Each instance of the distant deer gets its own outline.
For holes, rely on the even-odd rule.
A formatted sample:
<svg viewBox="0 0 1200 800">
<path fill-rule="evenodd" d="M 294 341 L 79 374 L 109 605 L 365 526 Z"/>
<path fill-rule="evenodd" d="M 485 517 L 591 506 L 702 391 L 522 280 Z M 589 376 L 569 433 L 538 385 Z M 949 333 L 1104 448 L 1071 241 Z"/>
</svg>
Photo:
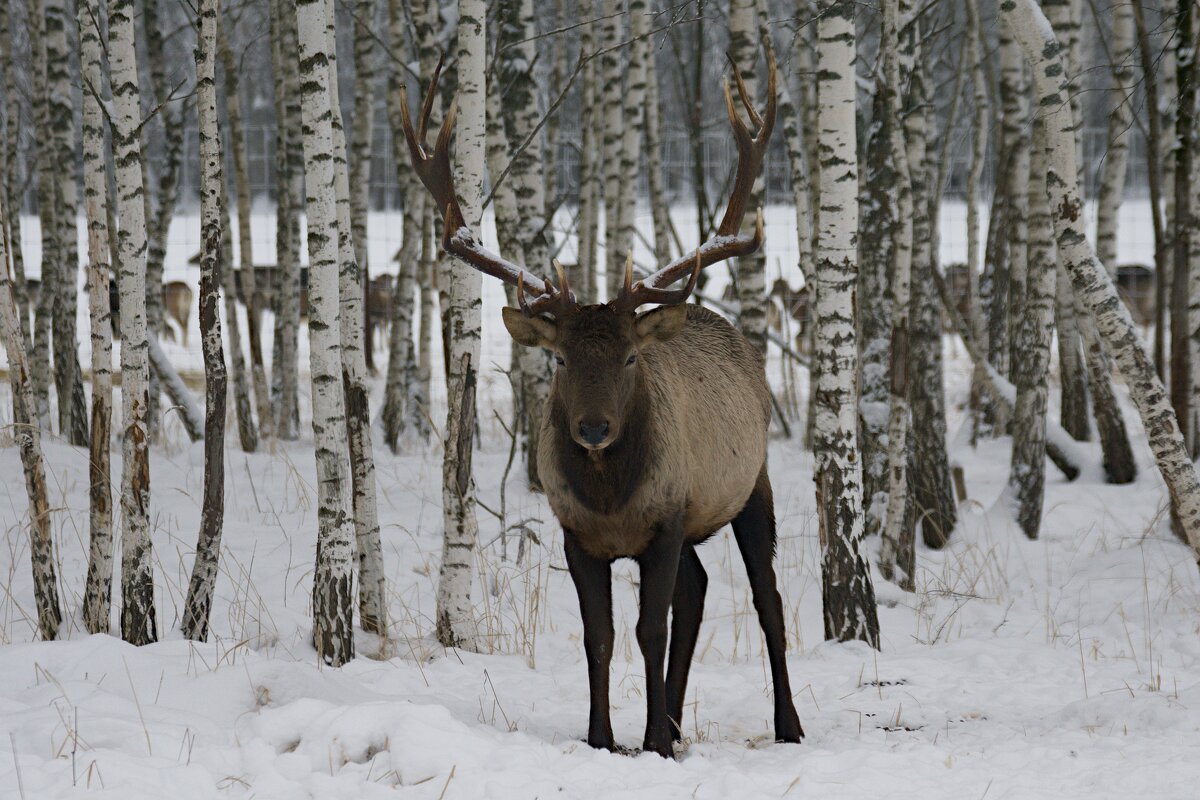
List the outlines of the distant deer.
<svg viewBox="0 0 1200 800">
<path fill-rule="evenodd" d="M 767 648 L 774 687 L 774 724 L 777 739 L 796 743 L 804 735 L 793 704 L 786 664 L 783 612 L 772 564 L 776 537 L 772 492 L 765 461 L 771 404 L 762 355 L 720 315 L 686 303 L 704 266 L 757 251 L 764 238 L 761 209 L 753 236 L 738 233 L 776 118 L 774 57 L 768 52 L 768 103 L 764 117 L 755 112 L 736 66 L 734 72 L 742 104 L 759 133 L 754 136 L 740 118 L 726 81 L 725 99 L 739 154 L 735 184 L 716 237 L 641 282 L 632 282 L 632 261 L 627 261 L 623 289 L 608 304 L 578 306 L 559 263 L 557 287 L 482 247 L 464 219 L 453 186 L 449 148 L 457 108 L 452 104 L 430 153 L 425 135 L 441 68 L 435 73 L 414 131 L 402 92 L 402 120 L 415 171 L 445 214 L 442 247 L 472 267 L 515 286 L 520 309 L 503 308 L 504 325 L 518 344 L 552 350 L 557 364 L 542 424 L 537 466 L 550 504 L 563 528 L 566 560 L 579 597 L 591 694 L 588 743 L 596 748 L 614 749 L 609 704 L 609 670 L 614 641 L 611 595 L 611 563 L 622 556 L 637 560 L 640 571 L 640 613 L 635 632 L 645 661 L 648 712 L 643 748 L 668 757 L 679 738 L 688 674 L 701 620 L 708 579 L 694 548 L 730 521 L 747 570 Z M 672 609 L 669 664 L 664 677 L 668 609 Z M 640 314 L 636 310 L 647 302 L 660 306 Z M 665 288 L 686 277 L 683 288 Z"/>
<path fill-rule="evenodd" d="M 163 307 L 167 316 L 175 321 L 180 327 L 180 337 L 182 346 L 187 348 L 188 332 L 188 326 L 193 298 L 193 290 L 187 283 L 179 281 L 172 281 L 164 284 L 162 288 L 163 296 Z M 174 333 L 169 326 L 163 326 L 163 333 L 174 341 Z"/>
</svg>

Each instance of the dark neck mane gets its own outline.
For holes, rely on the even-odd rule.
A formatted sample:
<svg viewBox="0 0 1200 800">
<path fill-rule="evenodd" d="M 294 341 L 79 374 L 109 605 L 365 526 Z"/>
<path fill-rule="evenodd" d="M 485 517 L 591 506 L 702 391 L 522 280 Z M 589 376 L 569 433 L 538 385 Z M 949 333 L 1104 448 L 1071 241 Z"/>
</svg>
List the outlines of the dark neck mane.
<svg viewBox="0 0 1200 800">
<path fill-rule="evenodd" d="M 618 439 L 603 450 L 594 452 L 579 446 L 572 437 L 566 413 L 559 398 L 553 395 L 550 399 L 550 419 L 556 434 L 556 457 L 559 468 L 571 492 L 582 505 L 595 513 L 612 514 L 627 506 L 653 461 L 650 445 L 650 421 L 648 391 L 640 379 Z"/>
</svg>

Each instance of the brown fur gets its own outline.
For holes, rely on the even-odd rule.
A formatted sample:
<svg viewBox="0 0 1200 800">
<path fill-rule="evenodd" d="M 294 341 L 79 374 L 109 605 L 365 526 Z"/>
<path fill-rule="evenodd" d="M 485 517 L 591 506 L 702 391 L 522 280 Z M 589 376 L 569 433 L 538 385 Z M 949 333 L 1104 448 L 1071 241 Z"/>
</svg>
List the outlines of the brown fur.
<svg viewBox="0 0 1200 800">
<path fill-rule="evenodd" d="M 770 398 L 761 356 L 725 319 L 706 309 L 689 304 L 683 329 L 671 339 L 637 344 L 634 319 L 603 306 L 586 306 L 559 319 L 553 349 L 568 361 L 555 376 L 543 425 L 538 456 L 539 471 L 551 506 L 564 528 L 575 532 L 583 548 L 594 557 L 609 559 L 641 555 L 663 522 L 682 510 L 685 541 L 701 542 L 740 513 L 765 467 Z M 579 405 L 580 399 L 613 391 L 603 380 L 623 364 L 630 348 L 638 355 L 615 441 L 603 450 L 589 451 L 574 440 L 567 407 Z M 637 319 L 666 311 L 657 309 Z"/>
</svg>

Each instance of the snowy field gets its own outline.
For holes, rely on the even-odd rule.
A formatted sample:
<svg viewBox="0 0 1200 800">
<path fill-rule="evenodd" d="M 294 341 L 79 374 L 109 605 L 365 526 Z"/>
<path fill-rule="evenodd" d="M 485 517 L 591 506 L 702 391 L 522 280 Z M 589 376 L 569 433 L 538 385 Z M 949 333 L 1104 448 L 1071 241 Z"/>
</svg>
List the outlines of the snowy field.
<svg viewBox="0 0 1200 800">
<path fill-rule="evenodd" d="M 969 369 L 959 346 L 946 340 L 951 456 L 965 468 L 969 496 L 950 544 L 942 553 L 918 549 L 918 592 L 909 596 L 877 578 L 883 651 L 822 642 L 820 565 L 810 459 L 794 440 L 773 439 L 770 456 L 780 533 L 777 566 L 784 601 L 794 699 L 808 738 L 800 746 L 771 743 L 770 674 L 741 559 L 727 531 L 699 550 L 711 581 L 685 709 L 686 747 L 675 761 L 594 751 L 585 745 L 588 693 L 578 608 L 562 554 L 561 535 L 542 497 L 527 493 L 516 473 L 506 485 L 509 521 L 528 519 L 538 538 L 518 564 L 513 540 L 504 559 L 497 520 L 483 511 L 475 599 L 488 653 L 445 651 L 431 637 L 441 535 L 441 453 L 436 444 L 396 457 L 376 446 L 391 623 L 388 642 L 359 635 L 359 658 L 338 671 L 320 667 L 310 642 L 310 590 L 315 541 L 315 475 L 311 438 L 247 456 L 227 441 L 226 524 L 211 643 L 185 643 L 177 631 L 200 514 L 203 456 L 168 415 L 165 445 L 152 451 L 152 508 L 161 643 L 141 649 L 82 632 L 79 617 L 87 538 L 87 452 L 45 439 L 67 641 L 36 643 L 21 464 L 11 446 L 0 454 L 0 798 L 386 798 L 692 798 L 1195 798 L 1200 779 L 1200 576 L 1189 551 L 1171 535 L 1165 519 L 1165 495 L 1133 409 L 1124 404 L 1142 470 L 1136 484 L 1114 488 L 1102 482 L 1098 445 L 1081 445 L 1093 465 L 1072 485 L 1049 466 L 1043 539 L 1026 542 L 1001 500 L 1009 456 L 1007 439 L 970 449 L 960 430 Z M 645 720 L 643 668 L 635 637 L 637 571 L 624 562 L 615 569 L 614 731 L 621 746 L 639 745 Z M 508 413 L 506 379 L 490 370 L 481 380 L 483 437 L 475 464 L 482 502 L 498 509 L 508 444 L 490 412 Z M 498 320 L 499 291 L 491 290 L 485 309 L 484 364 L 506 365 L 509 346 Z M 780 209 L 769 218 L 770 263 L 790 263 L 791 229 Z M 962 259 L 947 249 L 962 218 L 943 220 L 943 259 Z M 0 392 L 0 416 L 10 414 L 6 385 Z M 1130 219 L 1129 239 L 1149 234 Z"/>
</svg>

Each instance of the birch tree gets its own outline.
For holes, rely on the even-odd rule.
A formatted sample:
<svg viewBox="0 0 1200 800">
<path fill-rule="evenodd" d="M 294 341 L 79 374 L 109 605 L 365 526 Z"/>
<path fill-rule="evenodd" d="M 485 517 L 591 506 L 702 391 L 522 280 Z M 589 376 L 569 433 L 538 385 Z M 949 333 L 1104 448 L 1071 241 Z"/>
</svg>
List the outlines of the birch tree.
<svg viewBox="0 0 1200 800">
<path fill-rule="evenodd" d="M 195 59 L 200 162 L 201 216 L 200 290 L 199 309 L 206 387 L 203 497 L 196 554 L 186 599 L 181 629 L 185 638 L 196 641 L 207 640 L 212 597 L 215 587 L 224 517 L 224 442 L 226 407 L 226 374 L 219 309 L 222 260 L 224 256 L 222 211 L 224 186 L 223 153 L 217 116 L 217 98 L 215 80 L 218 16 L 218 0 L 200 0 L 197 11 L 199 26 Z M 231 326 L 236 326 L 236 317 L 230 319 Z"/>
<path fill-rule="evenodd" d="M 20 209 L 20 203 L 17 199 L 25 185 L 22 159 L 21 134 L 23 114 L 22 107 L 22 93 L 17 80 L 17 42 L 11 37 L 12 25 L 10 4 L 0 4 L 0 61 L 3 65 L 3 102 L 6 109 L 3 148 L 3 170 L 0 174 L 0 198 L 8 209 Z M 28 292 L 25 276 L 21 229 L 18 216 L 8 220 L 7 230 L 9 256 L 12 269 L 12 288 L 17 308 L 27 357 L 32 348 Z"/>
<path fill-rule="evenodd" d="M 859 639 L 879 647 L 879 630 L 873 586 L 861 545 L 863 529 L 861 467 L 857 451 L 857 349 L 854 310 L 854 290 L 857 277 L 855 234 L 858 224 L 855 95 L 854 5 L 849 2 L 819 2 L 819 135 L 822 209 L 816 265 L 818 315 L 815 360 L 820 362 L 818 395 L 824 401 L 817 406 L 814 473 L 822 553 L 823 599 L 826 638 L 841 641 Z"/>
<path fill-rule="evenodd" d="M 251 232 L 251 192 L 246 144 L 240 95 L 239 72 L 224 24 L 218 25 L 218 51 L 224 78 L 224 100 L 229 132 L 229 148 L 232 152 L 238 229 L 239 276 L 246 309 L 248 338 L 255 405 L 258 417 L 258 434 L 264 438 L 272 436 L 274 414 L 272 400 L 268 387 L 261 338 L 261 310 Z M 227 313 L 231 321 L 237 317 Z"/>
<path fill-rule="evenodd" d="M 599 229 L 599 214 L 601 202 L 601 167 L 603 163 L 599 155 L 597 130 L 601 115 L 597 105 L 597 59 L 591 59 L 583 67 L 580 79 L 580 115 L 581 141 L 579 161 L 579 199 L 577 259 L 583 278 L 579 293 L 579 301 L 586 303 L 599 302 L 597 249 Z M 580 29 L 580 53 L 591 53 L 595 46 L 595 23 L 587 22 Z M 584 13 L 589 16 L 595 12 L 595 2 L 587 2 Z"/>
<path fill-rule="evenodd" d="M 79 362 L 76 325 L 79 261 L 78 253 L 76 180 L 75 117 L 72 99 L 70 66 L 71 62 L 67 33 L 68 16 L 66 0 L 44 0 L 47 104 L 47 137 L 43 144 L 44 157 L 41 168 L 50 170 L 48 178 L 53 184 L 54 208 L 50 223 L 56 226 L 57 263 L 50 268 L 56 279 L 45 289 L 52 292 L 53 316 L 54 369 L 60 431 L 71 445 L 82 447 L 88 445 L 88 415 Z"/>
<path fill-rule="evenodd" d="M 1171 348 L 1170 390 L 1173 407 L 1185 439 L 1190 442 L 1195 438 L 1191 408 L 1192 380 L 1191 341 L 1194 324 L 1189 318 L 1189 299 L 1191 295 L 1192 238 L 1200 219 L 1192 205 L 1193 183 L 1196 179 L 1193 170 L 1197 118 L 1196 109 L 1198 76 L 1195 69 L 1196 15 L 1194 0 L 1185 0 L 1178 8 L 1176 19 L 1175 48 L 1178 95 L 1174 157 L 1174 211 L 1172 237 Z"/>
<path fill-rule="evenodd" d="M 43 431 L 51 432 L 50 379 L 52 375 L 51 354 L 51 335 L 57 284 L 56 278 L 59 255 L 59 232 L 53 217 L 56 208 L 53 169 L 49 162 L 53 157 L 49 141 L 35 141 L 35 151 L 32 156 L 37 172 L 37 200 L 41 234 L 40 289 L 33 315 L 33 333 L 30 360 L 34 415 Z M 31 100 L 31 107 L 38 125 L 43 131 L 50 128 L 47 76 L 47 62 L 45 26 L 40 0 L 30 0 L 27 11 L 34 96 Z"/>
<path fill-rule="evenodd" d="M 1053 331 L 1054 300 L 1057 280 L 1057 267 L 1046 187 L 1046 161 L 1044 125 L 1040 119 L 1034 121 L 1028 188 L 1028 207 L 1030 211 L 1028 269 L 1023 301 L 1023 313 L 1014 332 L 1015 354 L 1013 369 L 1016 399 L 1012 420 L 1013 440 L 1008 490 L 1014 503 L 1017 522 L 1028 538 L 1036 539 L 1039 533 L 1044 495 L 1046 450 L 1046 411 L 1049 380 L 1050 342 Z"/>
<path fill-rule="evenodd" d="M 228 194 L 224 181 L 218 198 L 221 252 L 217 260 L 216 281 L 216 291 L 224 303 L 227 323 L 226 332 L 230 355 L 228 371 L 232 376 L 235 415 L 241 449 L 248 454 L 258 449 L 258 434 L 252 410 L 249 382 L 241 340 L 241 334 L 237 311 L 236 289 L 232 275 L 233 254 L 232 245 L 233 237 Z M 202 340 L 205 334 L 203 312 L 200 316 Z M 200 304 L 202 313 L 204 298 L 201 291 Z"/>
<path fill-rule="evenodd" d="M 478 647 L 471 597 L 473 562 L 478 531 L 475 488 L 472 465 L 472 447 L 475 424 L 475 398 L 480 350 L 480 317 L 481 275 L 477 270 L 456 268 L 450 271 L 449 303 L 445 313 L 450 330 L 447 387 L 448 405 L 444 439 L 443 480 L 443 513 L 444 535 L 441 571 L 437 591 L 436 626 L 437 638 L 443 645 L 474 649 Z M 482 215 L 481 207 L 485 172 L 486 42 L 486 3 L 482 0 L 458 0 L 459 24 L 457 49 L 459 114 L 454 183 L 459 192 L 459 200 L 467 224 L 477 229 Z"/>
<path fill-rule="evenodd" d="M 318 530 L 316 568 L 313 580 L 314 637 L 318 656 L 327 664 L 340 667 L 354 656 L 352 591 L 354 547 L 354 522 L 350 514 L 347 455 L 344 437 L 347 423 L 344 398 L 339 288 L 339 234 L 331 80 L 337 80 L 331 69 L 330 33 L 333 23 L 326 0 L 299 0 L 295 5 L 298 39 L 308 246 L 310 268 L 309 313 L 310 367 L 318 491 Z"/>
<path fill-rule="evenodd" d="M 1107 349 L 1112 352 L 1148 433 L 1150 446 L 1169 492 L 1175 514 L 1190 546 L 1200 556 L 1200 484 L 1164 387 L 1129 314 L 1087 240 L 1082 221 L 1082 202 L 1078 187 L 1073 140 L 1074 124 L 1067 101 L 1066 79 L 1059 54 L 1060 44 L 1035 0 L 1011 0 L 1001 10 L 1033 69 L 1039 108 L 1044 109 L 1047 138 L 1047 184 L 1057 246 L 1071 276 L 1077 297 L 1089 309 Z"/>
<path fill-rule="evenodd" d="M 0 237 L 0 325 L 7 356 L 10 387 L 13 395 L 14 411 L 14 436 L 19 448 L 29 502 L 30 528 L 30 551 L 39 634 L 47 641 L 56 639 L 62 619 L 57 592 L 55 561 L 50 520 L 50 510 L 41 445 L 41 431 L 33 416 L 33 396 L 30 378 L 30 368 L 25 356 L 19 316 L 12 289 L 5 239 Z M 8 216 L 0 205 L 0 227 Z"/>
<path fill-rule="evenodd" d="M 386 632 L 385 590 L 377 506 L 375 468 L 371 432 L 364 339 L 364 292 L 363 273 L 357 260 L 353 229 L 347 157 L 347 145 L 340 107 L 336 63 L 335 10 L 332 0 L 327 0 L 327 23 L 332 144 L 333 148 L 340 311 L 341 369 L 345 398 L 345 412 L 359 575 L 360 624 L 368 632 L 382 634 Z M 362 233 L 365 248 L 365 227 Z"/>
<path fill-rule="evenodd" d="M 760 249 L 753 254 L 737 259 L 737 293 L 739 304 L 738 322 L 740 331 L 762 353 L 766 353 L 767 337 L 767 307 L 764 252 Z M 758 51 L 758 12 L 756 0 L 730 0 L 730 8 L 728 16 L 730 56 L 740 67 L 748 96 L 754 97 L 757 91 L 756 66 Z M 754 190 L 748 202 L 751 207 L 761 207 L 763 195 L 763 181 L 760 175 L 756 181 Z M 754 222 L 748 215 L 743 221 L 742 235 L 752 232 Z M 821 302 L 818 298 L 818 315 Z"/>
<path fill-rule="evenodd" d="M 908 524 L 910 507 L 908 466 L 910 457 L 909 349 L 910 287 L 913 242 L 913 192 L 901 119 L 900 77 L 898 39 L 900 6 L 897 0 L 884 0 L 881 36 L 881 55 L 884 64 L 887 104 L 884 110 L 888 117 L 889 152 L 896 174 L 895 198 L 896 220 L 892 249 L 891 278 L 892 313 L 889 375 L 888 464 L 888 496 L 878 567 L 885 578 L 894 578 L 897 565 L 901 571 L 897 582 L 904 588 L 915 588 L 913 527 Z"/>
<path fill-rule="evenodd" d="M 122 553 L 122 639 L 137 645 L 152 643 L 157 637 L 153 584 L 153 561 L 149 525 L 150 476 L 148 422 L 149 401 L 148 384 L 149 367 L 146 316 L 146 225 L 140 137 L 141 118 L 134 20 L 135 9 L 132 0 L 112 0 L 109 16 L 109 59 L 114 111 L 111 124 L 118 200 L 118 285 L 120 294 L 123 457 L 121 495 Z"/>
<path fill-rule="evenodd" d="M 354 77 L 354 104 L 349 173 L 351 238 L 363 296 L 370 286 L 367 243 L 370 197 L 371 159 L 376 71 L 373 33 L 370 28 L 375 17 L 373 0 L 358 0 L 355 6 L 353 29 Z M 368 374 L 375 373 L 373 339 L 369 316 L 370 309 L 365 307 L 362 345 L 365 369 Z M 335 105 L 335 111 L 340 117 L 340 108 Z"/>
<path fill-rule="evenodd" d="M 298 48 L 295 16 L 291 7 L 282 0 L 269 0 L 271 15 L 271 36 L 275 97 L 277 201 L 276 259 L 277 263 L 276 285 L 273 292 L 275 317 L 273 371 L 273 390 L 276 396 L 275 433 L 281 440 L 295 440 L 299 432 L 298 371 L 298 344 L 300 289 L 300 248 L 299 215 L 304 205 L 304 181 L 305 177 L 300 87 L 294 55 Z"/>
<path fill-rule="evenodd" d="M 86 87 L 82 93 L 82 124 L 84 171 L 84 201 L 88 234 L 88 283 L 91 354 L 92 397 L 89 456 L 89 557 L 82 612 L 84 626 L 89 633 L 108 633 L 110 625 L 113 543 L 113 518 L 111 472 L 112 392 L 112 337 L 110 295 L 110 244 L 109 240 L 104 119 L 99 99 Z M 77 13 L 81 69 L 86 85 L 100 93 L 103 85 L 99 0 L 80 0 Z"/>
<path fill-rule="evenodd" d="M 625 255 L 619 251 L 619 210 L 621 177 L 621 162 L 624 126 L 622 97 L 623 71 L 621 51 L 618 47 L 623 3 L 619 0 L 603 0 L 600 24 L 600 106 L 602 113 L 601 161 L 604 209 L 604 231 L 606 298 L 615 298 L 620 286 Z"/>
</svg>

